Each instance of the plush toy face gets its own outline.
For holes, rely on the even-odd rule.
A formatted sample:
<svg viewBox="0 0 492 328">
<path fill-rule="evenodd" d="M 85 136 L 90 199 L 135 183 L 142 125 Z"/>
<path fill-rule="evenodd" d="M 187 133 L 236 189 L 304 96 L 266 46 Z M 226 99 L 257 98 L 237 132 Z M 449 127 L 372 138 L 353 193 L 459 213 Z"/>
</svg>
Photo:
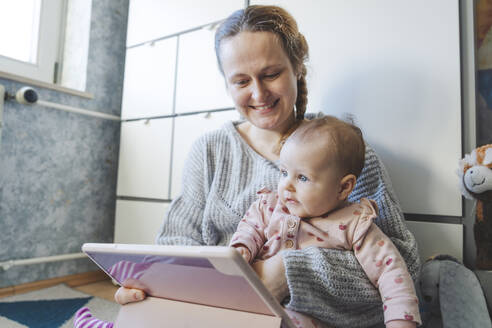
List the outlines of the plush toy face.
<svg viewBox="0 0 492 328">
<path fill-rule="evenodd" d="M 474 150 L 469 154 L 466 155 L 460 162 L 460 167 L 458 174 L 460 177 L 460 185 L 463 196 L 470 199 L 483 198 L 478 195 L 488 194 L 492 195 L 492 143 L 478 148 Z"/>
</svg>

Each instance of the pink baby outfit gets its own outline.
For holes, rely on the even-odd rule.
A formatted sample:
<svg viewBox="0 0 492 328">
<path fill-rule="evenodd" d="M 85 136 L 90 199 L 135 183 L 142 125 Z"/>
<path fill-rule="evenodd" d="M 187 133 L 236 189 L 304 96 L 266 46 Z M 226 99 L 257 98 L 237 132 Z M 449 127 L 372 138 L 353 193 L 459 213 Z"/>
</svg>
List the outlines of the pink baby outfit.
<svg viewBox="0 0 492 328">
<path fill-rule="evenodd" d="M 334 249 L 353 250 L 355 255 L 369 279 L 379 290 L 383 303 L 385 323 L 394 320 L 408 320 L 421 324 L 418 306 L 418 300 L 416 296 L 413 282 L 403 259 L 397 249 L 388 237 L 372 222 L 377 215 L 377 206 L 374 201 L 363 198 L 359 204 L 355 203 L 320 217 L 301 219 L 289 213 L 287 208 L 278 200 L 278 195 L 267 189 L 263 189 L 258 192 L 260 198 L 253 203 L 239 224 L 236 232 L 232 237 L 230 245 L 235 246 L 243 245 L 250 250 L 253 261 L 268 259 L 282 250 L 303 249 L 311 246 Z"/>
</svg>

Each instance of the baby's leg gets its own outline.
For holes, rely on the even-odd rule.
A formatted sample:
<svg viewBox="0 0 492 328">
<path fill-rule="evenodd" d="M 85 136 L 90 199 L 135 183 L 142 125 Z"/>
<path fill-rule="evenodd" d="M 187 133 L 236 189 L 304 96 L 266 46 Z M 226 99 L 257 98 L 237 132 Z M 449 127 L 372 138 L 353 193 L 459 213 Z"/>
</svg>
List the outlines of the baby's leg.
<svg viewBox="0 0 492 328">
<path fill-rule="evenodd" d="M 299 312 L 297 312 L 284 308 L 284 309 L 291 319 L 297 328 L 331 328 L 322 322 L 314 318 L 308 316 Z"/>
<path fill-rule="evenodd" d="M 74 328 L 87 328 L 91 327 L 96 328 L 113 328 L 113 323 L 107 322 L 93 317 L 88 308 L 87 307 L 83 307 L 76 312 L 74 319 Z"/>
</svg>

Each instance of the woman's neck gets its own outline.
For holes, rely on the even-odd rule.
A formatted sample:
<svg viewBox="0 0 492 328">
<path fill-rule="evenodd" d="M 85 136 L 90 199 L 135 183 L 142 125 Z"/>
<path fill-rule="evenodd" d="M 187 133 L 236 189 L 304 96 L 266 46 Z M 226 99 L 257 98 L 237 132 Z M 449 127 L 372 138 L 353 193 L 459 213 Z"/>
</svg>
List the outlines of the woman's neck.
<svg viewBox="0 0 492 328">
<path fill-rule="evenodd" d="M 279 154 L 277 153 L 278 145 L 281 139 L 283 134 L 281 132 L 257 128 L 257 127 L 246 121 L 238 125 L 237 128 L 238 131 L 243 138 L 257 153 L 269 160 L 274 161 L 278 160 Z"/>
</svg>

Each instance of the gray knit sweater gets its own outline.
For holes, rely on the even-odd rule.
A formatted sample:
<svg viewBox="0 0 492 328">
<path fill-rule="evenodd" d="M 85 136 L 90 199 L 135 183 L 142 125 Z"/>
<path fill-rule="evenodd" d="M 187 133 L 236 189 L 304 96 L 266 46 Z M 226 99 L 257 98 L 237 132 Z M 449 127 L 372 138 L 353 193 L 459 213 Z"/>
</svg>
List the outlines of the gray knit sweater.
<svg viewBox="0 0 492 328">
<path fill-rule="evenodd" d="M 275 164 L 256 153 L 239 135 L 235 127 L 236 123 L 228 122 L 222 129 L 205 134 L 195 142 L 184 166 L 182 194 L 173 200 L 156 241 L 160 244 L 177 245 L 227 245 L 240 220 L 250 205 L 256 198 L 256 192 L 264 186 L 275 190 L 279 179 L 279 170 Z M 370 282 L 352 252 L 339 250 L 331 250 L 312 247 L 302 250 L 283 251 L 283 255 L 290 295 L 290 299 L 286 301 L 286 306 L 292 310 L 304 312 L 336 327 L 368 327 L 383 322 L 382 302 L 378 291 Z M 368 145 L 366 152 L 366 160 L 364 169 L 350 198 L 351 202 L 364 197 L 376 200 L 380 211 L 376 224 L 391 238 L 400 251 L 408 266 L 409 271 L 415 280 L 420 267 L 416 241 L 405 225 L 403 216 L 388 176 L 380 160 L 373 150 Z"/>
</svg>

